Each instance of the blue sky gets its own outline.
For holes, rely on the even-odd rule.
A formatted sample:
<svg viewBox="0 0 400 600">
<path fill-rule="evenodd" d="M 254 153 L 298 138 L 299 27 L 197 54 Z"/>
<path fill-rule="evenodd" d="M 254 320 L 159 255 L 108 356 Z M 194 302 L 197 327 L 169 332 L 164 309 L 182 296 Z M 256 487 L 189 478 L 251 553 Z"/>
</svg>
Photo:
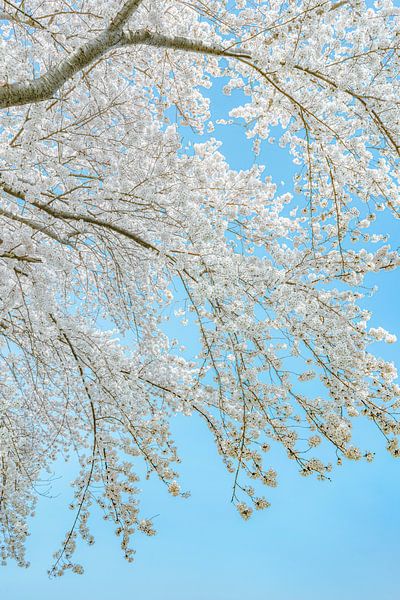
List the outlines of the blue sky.
<svg viewBox="0 0 400 600">
<path fill-rule="evenodd" d="M 21 570 L 11 563 L 0 571 L 0 598 L 7 600 L 70 600 L 76 598 L 103 600 L 116 597 L 146 600 L 338 600 L 397 600 L 400 596 L 398 557 L 400 534 L 400 464 L 387 453 L 377 431 L 367 424 L 358 426 L 357 431 L 363 446 L 378 451 L 373 464 L 348 462 L 334 470 L 332 483 L 300 478 L 294 465 L 279 450 L 274 454 L 275 466 L 279 473 L 279 488 L 266 490 L 273 506 L 244 523 L 230 503 L 231 481 L 222 464 L 207 429 L 198 419 L 178 416 L 174 421 L 173 426 L 183 462 L 181 466 L 181 486 L 191 491 L 191 497 L 186 500 L 170 497 L 155 479 L 143 485 L 142 505 L 145 517 L 157 516 L 153 521 L 159 532 L 155 538 L 136 536 L 136 561 L 132 564 L 125 564 L 112 528 L 95 513 L 92 522 L 97 542 L 91 547 L 81 546 L 76 557 L 85 565 L 85 574 L 81 577 L 68 573 L 58 580 L 48 580 L 46 571 L 68 525 L 66 505 L 69 501 L 68 481 L 75 476 L 71 466 L 57 466 L 57 478 L 53 485 L 53 499 L 41 498 L 28 543 L 28 556 L 32 564 L 29 570 Z M 389 272 L 374 278 L 380 291 L 365 304 L 376 312 L 372 323 L 382 325 L 400 337 L 398 307 L 399 273 Z M 222 133 L 223 149 L 234 168 L 248 168 L 252 160 L 248 147 L 243 141 L 243 132 L 237 127 Z M 292 166 L 284 151 L 270 148 L 261 155 L 277 182 L 284 178 L 289 183 Z M 400 366 L 400 346 L 377 346 L 376 351 Z M 213 98 L 218 117 L 234 100 L 216 94 Z"/>
</svg>

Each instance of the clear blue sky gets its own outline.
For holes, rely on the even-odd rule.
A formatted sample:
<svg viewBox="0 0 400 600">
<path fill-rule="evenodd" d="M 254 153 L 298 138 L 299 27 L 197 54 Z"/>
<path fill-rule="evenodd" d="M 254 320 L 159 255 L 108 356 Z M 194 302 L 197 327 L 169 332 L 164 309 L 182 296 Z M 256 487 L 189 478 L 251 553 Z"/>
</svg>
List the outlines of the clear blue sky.
<svg viewBox="0 0 400 600">
<path fill-rule="evenodd" d="M 112 528 L 96 515 L 91 523 L 97 534 L 94 547 L 81 546 L 76 558 L 85 565 L 85 574 L 80 577 L 69 573 L 57 580 L 48 580 L 46 571 L 67 527 L 68 482 L 74 475 L 70 467 L 60 470 L 62 477 L 53 483 L 54 500 L 41 498 L 28 545 L 28 554 L 32 564 L 29 570 L 20 570 L 11 563 L 0 571 L 0 598 L 6 600 L 69 600 L 73 599 L 106 600 L 113 598 L 148 600 L 395 600 L 400 598 L 399 552 L 400 530 L 400 463 L 386 453 L 383 441 L 370 426 L 361 426 L 359 433 L 364 445 L 379 451 L 373 464 L 347 462 L 334 470 L 332 483 L 300 478 L 294 466 L 283 454 L 276 453 L 279 484 L 277 490 L 266 489 L 273 506 L 268 510 L 257 514 L 248 522 L 243 521 L 230 503 L 231 480 L 222 465 L 208 431 L 196 418 L 177 417 L 173 425 L 183 461 L 181 484 L 193 494 L 188 500 L 173 498 L 154 480 L 144 486 L 142 504 L 145 508 L 144 516 L 155 517 L 158 534 L 155 538 L 136 536 L 136 562 L 125 564 Z M 377 278 L 380 290 L 367 304 L 375 310 L 374 324 L 380 324 L 400 337 L 398 310 L 399 273 L 391 272 Z M 225 151 L 234 167 L 248 167 L 251 159 L 240 128 L 234 128 L 223 135 Z M 270 149 L 261 156 L 278 182 L 282 179 L 289 181 L 292 167 L 284 152 Z M 400 343 L 386 348 L 377 344 L 376 351 L 400 365 Z M 230 98 L 215 96 L 215 109 L 220 113 L 233 102 Z"/>
</svg>

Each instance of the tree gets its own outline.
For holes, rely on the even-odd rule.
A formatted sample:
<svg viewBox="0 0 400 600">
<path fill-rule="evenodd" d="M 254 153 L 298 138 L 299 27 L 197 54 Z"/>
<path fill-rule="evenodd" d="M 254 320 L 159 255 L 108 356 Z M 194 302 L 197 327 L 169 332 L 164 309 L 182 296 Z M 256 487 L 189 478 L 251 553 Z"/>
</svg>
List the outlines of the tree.
<svg viewBox="0 0 400 600">
<path fill-rule="evenodd" d="M 373 7 L 361 0 L 218 0 L 185 2 L 181 0 L 21 0 L 3 0 L 0 25 L 3 48 L 1 73 L 0 318 L 1 353 L 0 404 L 0 502 L 1 554 L 25 566 L 24 542 L 37 495 L 37 482 L 58 456 L 77 455 L 81 467 L 74 484 L 73 519 L 50 573 L 83 570 L 72 559 L 78 536 L 92 544 L 88 523 L 90 507 L 96 503 L 116 527 L 126 559 L 133 560 L 130 539 L 134 529 L 153 535 L 153 524 L 139 515 L 136 460 L 139 456 L 174 496 L 181 495 L 175 464 L 179 459 L 168 428 L 171 415 L 181 412 L 202 417 L 232 478 L 232 500 L 243 518 L 270 505 L 256 490 L 259 483 L 276 486 L 276 472 L 263 460 L 272 443 L 281 445 L 303 474 L 326 478 L 331 469 L 329 453 L 341 459 L 374 458 L 352 444 L 352 420 L 357 417 L 369 418 L 386 438 L 388 450 L 397 457 L 399 393 L 394 366 L 367 351 L 373 341 L 396 341 L 385 329 L 368 327 L 370 315 L 361 302 L 364 280 L 371 273 L 398 267 L 399 254 L 390 248 L 376 212 L 399 218 L 400 93 L 399 66 L 400 10 L 389 0 L 378 0 Z M 261 165 L 240 172 L 230 168 L 216 139 L 201 137 L 215 128 L 206 91 L 219 79 L 241 102 L 221 124 L 243 124 L 257 156 L 261 144 L 276 142 L 289 150 L 297 169 L 294 191 L 282 193 Z M 166 330 L 167 317 L 196 329 L 198 349 L 190 354 Z M 196 145 L 182 143 L 182 126 L 191 126 Z"/>
</svg>

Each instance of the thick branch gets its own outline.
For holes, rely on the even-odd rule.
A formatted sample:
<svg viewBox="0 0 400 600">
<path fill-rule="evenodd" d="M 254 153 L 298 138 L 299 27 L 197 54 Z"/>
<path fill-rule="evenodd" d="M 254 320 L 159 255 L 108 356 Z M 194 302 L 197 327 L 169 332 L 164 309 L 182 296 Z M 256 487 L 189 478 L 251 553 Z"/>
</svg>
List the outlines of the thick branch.
<svg viewBox="0 0 400 600">
<path fill-rule="evenodd" d="M 125 25 L 130 17 L 136 10 L 139 6 L 143 0 L 127 0 L 124 4 L 120 11 L 119 11 L 111 22 L 108 28 L 109 31 L 116 31 Z"/>
<path fill-rule="evenodd" d="M 224 57 L 238 58 L 244 58 L 251 59 L 250 54 L 243 52 L 234 52 L 225 49 L 213 44 L 205 44 L 199 40 L 192 40 L 188 38 L 180 37 L 172 37 L 160 34 L 150 32 L 146 30 L 141 30 L 134 32 L 123 32 L 120 41 L 120 46 L 133 45 L 146 45 L 158 48 L 167 48 L 184 51 Z"/>
<path fill-rule="evenodd" d="M 17 82 L 10 84 L 5 84 L 0 87 L 0 108 L 4 108 L 38 102 L 49 99 L 72 77 L 112 48 L 117 45 L 121 37 L 121 29 L 133 13 L 141 4 L 142 0 L 128 0 L 114 18 L 108 27 L 96 38 L 84 44 L 55 66 L 49 69 L 41 76 L 36 79 L 26 82 Z"/>
<path fill-rule="evenodd" d="M 69 79 L 113 48 L 118 47 L 138 45 L 146 45 L 158 48 L 169 48 L 177 50 L 235 58 L 251 58 L 249 54 L 225 50 L 215 45 L 207 45 L 198 40 L 192 40 L 180 37 L 171 37 L 142 30 L 134 32 L 123 32 L 116 27 L 116 23 L 120 23 L 122 18 L 116 18 L 105 31 L 100 34 L 97 38 L 88 42 L 54 67 L 50 68 L 45 74 L 29 82 L 18 82 L 11 84 L 6 84 L 0 87 L 0 108 L 4 108 L 38 102 L 52 98 L 55 94 Z M 138 6 L 140 0 L 135 0 L 135 5 Z"/>
</svg>

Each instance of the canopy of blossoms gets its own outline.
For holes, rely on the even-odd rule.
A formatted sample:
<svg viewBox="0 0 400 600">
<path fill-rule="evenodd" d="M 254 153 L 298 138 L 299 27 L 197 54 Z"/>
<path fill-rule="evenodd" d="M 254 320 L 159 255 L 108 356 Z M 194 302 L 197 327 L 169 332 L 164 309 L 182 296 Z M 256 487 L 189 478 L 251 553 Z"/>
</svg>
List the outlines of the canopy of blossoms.
<svg viewBox="0 0 400 600">
<path fill-rule="evenodd" d="M 139 514 L 137 463 L 141 459 L 174 496 L 181 496 L 177 470 L 178 454 L 169 430 L 170 417 L 178 412 L 203 418 L 232 477 L 232 500 L 244 518 L 269 505 L 259 483 L 275 487 L 277 474 L 267 455 L 272 444 L 280 444 L 304 475 L 329 476 L 332 461 L 374 457 L 352 440 L 352 420 L 357 417 L 368 417 L 386 439 L 388 450 L 397 457 L 399 394 L 395 366 L 368 352 L 373 341 L 396 341 L 384 328 L 369 328 L 370 314 L 360 304 L 365 276 L 398 267 L 399 255 L 387 242 L 385 223 L 399 217 L 400 95 L 399 73 L 400 9 L 389 0 L 366 4 L 363 0 L 322 1 L 244 0 L 78 0 L 71 5 L 61 0 L 2 0 L 0 8 L 0 378 L 0 552 L 4 561 L 11 557 L 26 566 L 24 544 L 37 496 L 37 483 L 58 456 L 77 456 L 80 466 L 74 484 L 71 521 L 50 573 L 83 570 L 72 559 L 78 538 L 94 542 L 89 526 L 90 507 L 96 503 L 115 526 L 126 559 L 132 560 L 131 536 L 136 529 L 152 536 L 153 524 Z M 279 193 L 273 175 L 257 165 L 241 172 L 231 169 L 216 138 L 201 136 L 218 125 L 243 125 L 256 153 L 279 132 L 279 143 L 293 159 L 297 171 L 293 193 Z M 218 124 L 213 122 L 208 90 L 219 79 L 226 94 L 240 92 L 241 102 Z M 191 353 L 180 349 L 180 327 L 186 324 L 195 332 L 198 348 Z M 181 126 L 190 126 L 198 143 L 188 148 L 181 143 Z M 165 318 L 175 320 L 176 336 L 166 335 Z"/>
</svg>

